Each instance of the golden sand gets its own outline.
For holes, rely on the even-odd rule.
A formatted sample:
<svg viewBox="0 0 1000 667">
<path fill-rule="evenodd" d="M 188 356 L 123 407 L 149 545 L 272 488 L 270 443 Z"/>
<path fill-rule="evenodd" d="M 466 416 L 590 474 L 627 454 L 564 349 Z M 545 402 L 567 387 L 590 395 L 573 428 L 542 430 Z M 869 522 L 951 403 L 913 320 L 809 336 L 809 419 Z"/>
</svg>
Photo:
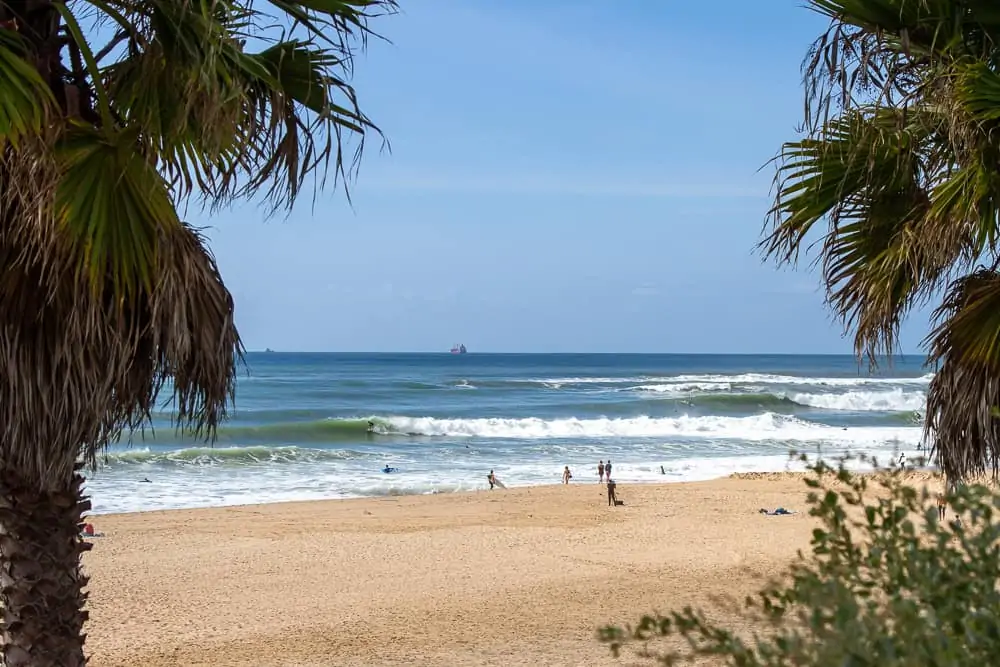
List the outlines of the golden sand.
<svg viewBox="0 0 1000 667">
<path fill-rule="evenodd" d="M 799 475 L 770 475 L 757 479 L 733 478 L 701 483 L 618 486 L 623 507 L 609 508 L 602 485 L 588 483 L 476 493 L 281 504 L 94 517 L 93 524 L 105 534 L 85 558 L 86 571 L 92 576 L 88 648 L 94 667 L 190 665 L 284 667 L 371 665 L 620 665 L 595 638 L 599 625 L 636 621 L 645 612 L 699 604 L 716 617 L 733 619 L 712 600 L 721 593 L 743 597 L 788 565 L 798 549 L 807 549 L 813 520 L 804 513 L 806 488 Z M 803 512 L 792 516 L 762 516 L 757 509 L 781 506 Z"/>
</svg>

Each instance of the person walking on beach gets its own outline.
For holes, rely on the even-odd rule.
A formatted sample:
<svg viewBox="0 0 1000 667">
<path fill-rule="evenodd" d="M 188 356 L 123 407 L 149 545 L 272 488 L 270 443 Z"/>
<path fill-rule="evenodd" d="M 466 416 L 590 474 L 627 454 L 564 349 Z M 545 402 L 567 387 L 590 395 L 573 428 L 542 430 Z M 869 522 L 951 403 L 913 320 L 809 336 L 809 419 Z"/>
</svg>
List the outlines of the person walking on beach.
<svg viewBox="0 0 1000 667">
<path fill-rule="evenodd" d="M 612 466 L 612 462 L 609 460 L 605 465 L 605 476 L 608 482 L 611 483 Z"/>
<path fill-rule="evenodd" d="M 946 516 L 946 511 L 947 503 L 944 493 L 938 493 L 936 497 L 937 502 L 938 516 L 940 521 L 944 521 Z"/>
<path fill-rule="evenodd" d="M 605 465 L 602 459 L 598 465 L 597 469 L 599 477 L 599 483 L 603 483 L 604 481 L 605 469 Z"/>
<path fill-rule="evenodd" d="M 607 480 L 607 484 L 608 506 L 617 506 L 616 489 L 616 484 L 609 476 Z"/>
<path fill-rule="evenodd" d="M 490 486 L 490 490 L 493 490 L 495 486 L 496 482 L 496 479 L 493 471 L 492 468 L 487 478 Z"/>
<path fill-rule="evenodd" d="M 562 478 L 563 484 L 568 484 L 570 479 L 573 477 L 568 466 L 565 466 L 564 469 Z"/>
</svg>

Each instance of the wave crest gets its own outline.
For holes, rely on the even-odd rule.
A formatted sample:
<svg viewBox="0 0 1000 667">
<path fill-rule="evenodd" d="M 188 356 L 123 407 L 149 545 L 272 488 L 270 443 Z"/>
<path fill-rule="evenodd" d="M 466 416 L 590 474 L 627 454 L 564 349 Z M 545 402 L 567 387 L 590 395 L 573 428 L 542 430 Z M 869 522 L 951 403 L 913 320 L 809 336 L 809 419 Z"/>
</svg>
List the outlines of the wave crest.
<svg viewBox="0 0 1000 667">
<path fill-rule="evenodd" d="M 427 436 L 529 439 L 655 438 L 660 437 L 719 438 L 759 441 L 763 440 L 796 441 L 822 441 L 846 443 L 867 443 L 900 440 L 916 443 L 920 440 L 921 429 L 912 427 L 890 428 L 844 428 L 814 423 L 791 416 L 767 412 L 749 417 L 690 416 L 657 418 L 646 416 L 623 418 L 564 419 L 514 418 L 443 419 L 428 417 L 395 417 L 379 418 L 377 422 L 386 432 L 417 436 Z"/>
<path fill-rule="evenodd" d="M 316 449 L 291 446 L 270 446 L 257 445 L 240 447 L 193 447 L 164 451 L 158 451 L 142 448 L 109 452 L 100 459 L 103 463 L 110 466 L 156 464 L 167 463 L 193 466 L 271 464 L 350 460 L 371 458 L 370 454 L 349 450 Z"/>
</svg>

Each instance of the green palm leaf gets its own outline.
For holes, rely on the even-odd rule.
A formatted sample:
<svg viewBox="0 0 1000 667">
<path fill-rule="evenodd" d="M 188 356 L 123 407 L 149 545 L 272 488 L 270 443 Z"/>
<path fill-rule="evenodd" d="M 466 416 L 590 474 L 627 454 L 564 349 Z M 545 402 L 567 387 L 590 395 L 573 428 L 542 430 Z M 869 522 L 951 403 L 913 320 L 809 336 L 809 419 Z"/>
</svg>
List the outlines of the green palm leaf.
<svg viewBox="0 0 1000 667">
<path fill-rule="evenodd" d="M 7 141 L 16 145 L 24 135 L 36 135 L 40 133 L 45 118 L 54 100 L 48 87 L 36 69 L 25 60 L 23 44 L 19 35 L 5 28 L 0 28 L 0 149 Z"/>
<path fill-rule="evenodd" d="M 135 297 L 139 290 L 150 291 L 157 264 L 157 247 L 161 236 L 177 228 L 180 223 L 164 179 L 138 150 L 138 132 L 134 129 L 111 132 L 78 126 L 67 132 L 58 145 L 56 155 L 60 177 L 55 194 L 55 216 L 82 258 L 78 270 L 88 278 L 96 289 L 102 289 L 110 282 L 119 297 Z"/>
<path fill-rule="evenodd" d="M 771 214 L 774 226 L 761 245 L 766 254 L 787 262 L 795 260 L 818 221 L 826 220 L 827 228 L 818 239 L 828 300 L 848 328 L 854 330 L 856 351 L 873 358 L 894 348 L 898 326 L 914 302 L 926 297 L 940 285 L 952 263 L 964 252 L 969 243 L 960 228 L 927 214 L 932 205 L 924 181 L 926 170 L 924 158 L 928 135 L 923 126 L 890 109 L 867 109 L 830 122 L 818 138 L 785 144 L 778 176 L 778 194 Z"/>
</svg>

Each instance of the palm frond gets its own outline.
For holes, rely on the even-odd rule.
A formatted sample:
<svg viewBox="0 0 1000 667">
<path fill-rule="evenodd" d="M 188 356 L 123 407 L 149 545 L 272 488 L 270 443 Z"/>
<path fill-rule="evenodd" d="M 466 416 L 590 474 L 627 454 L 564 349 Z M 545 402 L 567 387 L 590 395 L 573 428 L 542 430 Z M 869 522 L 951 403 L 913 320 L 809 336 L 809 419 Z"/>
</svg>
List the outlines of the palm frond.
<svg viewBox="0 0 1000 667">
<path fill-rule="evenodd" d="M 41 131 L 44 120 L 55 101 L 50 90 L 36 69 L 25 60 L 24 46 L 19 35 L 13 31 L 0 27 L 0 151 L 8 142 L 16 146 L 22 137 L 29 134 L 38 135 Z"/>
<path fill-rule="evenodd" d="M 243 350 L 233 322 L 233 303 L 201 238 L 185 224 L 160 232 L 154 283 L 144 297 L 123 301 L 109 292 L 95 294 L 89 282 L 76 279 L 76 251 L 56 224 L 43 217 L 10 219 L 0 232 L 0 259 L 6 263 L 0 283 L 0 326 L 5 327 L 0 346 L 5 371 L 0 380 L 0 416 L 0 453 L 5 463 L 44 489 L 58 489 L 71 474 L 79 456 L 93 465 L 99 452 L 126 429 L 138 428 L 147 422 L 167 378 L 174 378 L 171 391 L 178 425 L 212 438 L 232 398 L 236 368 Z"/>
<path fill-rule="evenodd" d="M 67 131 L 56 147 L 57 168 L 61 176 L 55 192 L 54 215 L 81 257 L 75 264 L 83 279 L 100 291 L 110 281 L 117 298 L 128 298 L 151 290 L 157 265 L 157 253 L 161 235 L 177 228 L 180 222 L 164 180 L 154 167 L 137 151 L 138 133 L 135 129 L 116 131 L 79 126 Z"/>
<path fill-rule="evenodd" d="M 170 392 L 177 424 L 211 438 L 230 401 L 242 348 L 234 323 L 232 301 L 203 238 L 181 220 L 176 209 L 192 196 L 216 206 L 258 193 L 273 206 L 293 206 L 308 176 L 324 177 L 329 168 L 345 180 L 358 159 L 344 156 L 350 139 L 380 132 L 360 109 L 350 80 L 353 52 L 372 33 L 367 23 L 375 15 L 396 10 L 394 0 L 315 0 L 262 2 L 149 0 L 135 3 L 89 0 L 46 13 L 45 34 L 68 56 L 52 71 L 39 71 L 38 44 L 0 27 L 0 262 L 0 360 L 0 460 L 41 488 L 61 488 L 71 476 L 79 455 L 93 463 L 100 450 L 125 431 L 147 425 L 159 392 Z M 103 47 L 90 43 L 79 21 L 102 17 L 115 33 Z M 262 14 L 264 5 L 278 12 L 277 19 Z M 274 32 L 274 22 L 291 30 Z"/>
<path fill-rule="evenodd" d="M 286 42 L 259 53 L 244 56 L 252 65 L 247 67 L 247 119 L 242 135 L 245 159 L 243 165 L 251 174 L 241 194 L 263 190 L 268 200 L 279 206 L 294 202 L 307 177 L 332 162 L 335 180 L 347 181 L 350 167 L 357 166 L 367 132 L 382 133 L 360 110 L 354 88 L 343 79 L 332 74 L 342 63 L 333 51 L 298 42 Z M 347 158 L 344 151 L 346 134 L 355 135 L 358 144 L 352 157 Z M 263 72 L 254 77 L 254 70 Z"/>
<path fill-rule="evenodd" d="M 992 413 L 1000 402 L 1000 272 L 980 270 L 955 282 L 935 314 L 936 326 L 927 339 L 931 360 L 941 364 L 928 389 L 927 412 L 925 426 L 927 438 L 933 443 L 932 451 L 949 478 L 960 479 L 989 471 L 995 476 L 1000 472 L 1000 421 Z"/>
<path fill-rule="evenodd" d="M 292 207 L 308 177 L 314 176 L 321 185 L 332 167 L 335 181 L 346 183 L 358 164 L 367 133 L 382 134 L 359 107 L 355 92 L 348 80 L 353 56 L 352 38 L 362 40 L 372 33 L 366 21 L 374 15 L 396 9 L 389 0 L 340 2 L 321 0 L 270 3 L 286 12 L 305 37 L 283 39 L 257 52 L 246 52 L 244 44 L 259 16 L 238 11 L 209 11 L 203 3 L 178 3 L 154 0 L 146 13 L 145 46 L 133 43 L 130 55 L 106 68 L 105 75 L 121 116 L 143 128 L 147 151 L 182 199 L 196 192 L 211 206 L 225 205 L 235 199 L 258 195 L 275 209 Z M 352 154 L 346 151 L 351 138 L 357 141 Z"/>
<path fill-rule="evenodd" d="M 1000 41 L 1000 13 L 992 0 L 974 0 L 957 4 L 952 0 L 809 0 L 809 7 L 830 19 L 830 28 L 812 44 L 803 65 L 806 94 L 806 126 L 809 132 L 818 131 L 835 113 L 867 105 L 904 107 L 926 93 L 928 84 L 938 76 L 936 72 L 963 58 L 986 59 Z"/>
<path fill-rule="evenodd" d="M 951 220 L 930 215 L 933 199 L 928 190 L 926 159 L 929 135 L 919 117 L 886 108 L 873 108 L 849 113 L 828 123 L 821 135 L 785 145 L 778 173 L 776 202 L 770 213 L 773 226 L 760 245 L 766 256 L 782 262 L 795 262 L 818 222 L 826 221 L 826 230 L 816 239 L 828 300 L 848 330 L 854 330 L 856 351 L 872 360 L 893 351 L 900 322 L 910 308 L 941 285 L 953 263 L 968 252 L 969 240 Z"/>
<path fill-rule="evenodd" d="M 236 367 L 242 357 L 243 349 L 235 325 L 233 299 L 224 284 L 206 240 L 198 231 L 185 224 L 161 233 L 158 248 L 157 275 L 149 300 L 143 328 L 137 331 L 140 350 L 152 352 L 137 357 L 141 368 L 134 374 L 138 378 L 154 378 L 152 385 L 143 388 L 143 395 L 156 397 L 167 379 L 172 378 L 171 395 L 175 423 L 186 430 L 212 438 L 219 423 L 224 419 L 228 406 L 234 398 Z M 130 413 L 128 421 L 135 425 L 149 416 L 144 409 Z"/>
<path fill-rule="evenodd" d="M 363 45 L 369 36 L 379 36 L 370 29 L 369 22 L 373 18 L 395 13 L 398 8 L 397 0 L 267 0 L 293 21 L 294 25 L 304 28 L 310 39 L 322 41 L 337 51 L 339 55 L 349 60 L 353 52 L 352 41 L 359 40 Z"/>
</svg>

